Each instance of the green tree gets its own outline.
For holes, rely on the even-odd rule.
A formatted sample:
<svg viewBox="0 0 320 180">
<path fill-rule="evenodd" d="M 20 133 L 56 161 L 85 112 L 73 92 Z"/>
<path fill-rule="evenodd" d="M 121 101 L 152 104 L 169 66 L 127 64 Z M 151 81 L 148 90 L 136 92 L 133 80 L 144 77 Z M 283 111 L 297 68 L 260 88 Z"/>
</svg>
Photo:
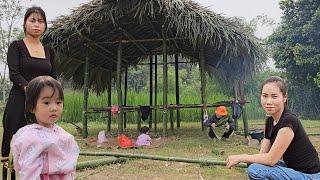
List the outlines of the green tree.
<svg viewBox="0 0 320 180">
<path fill-rule="evenodd" d="M 7 61 L 6 63 L 7 55 L 7 50 L 9 45 L 12 40 L 17 38 L 21 33 L 21 29 L 20 29 L 15 26 L 17 22 L 18 19 L 21 18 L 22 14 L 23 8 L 21 5 L 21 1 L 19 0 L 0 0 L 0 64 L 4 66 L 3 70 L 1 71 L 0 72 L 0 83 L 3 85 L 7 82 L 6 71 L 7 73 Z M 4 101 L 5 99 L 5 93 L 6 87 L 7 86 L 2 86 L 2 97 Z"/>
<path fill-rule="evenodd" d="M 271 35 L 268 41 L 272 48 L 272 54 L 277 67 L 286 70 L 286 75 L 291 86 L 290 91 L 294 102 L 299 102 L 299 104 L 293 103 L 291 108 L 292 108 L 301 115 L 310 118 L 319 118 L 320 110 L 320 40 L 320 0 L 284 0 L 280 2 L 280 8 L 282 9 L 283 13 L 282 21 L 279 28 Z"/>
</svg>

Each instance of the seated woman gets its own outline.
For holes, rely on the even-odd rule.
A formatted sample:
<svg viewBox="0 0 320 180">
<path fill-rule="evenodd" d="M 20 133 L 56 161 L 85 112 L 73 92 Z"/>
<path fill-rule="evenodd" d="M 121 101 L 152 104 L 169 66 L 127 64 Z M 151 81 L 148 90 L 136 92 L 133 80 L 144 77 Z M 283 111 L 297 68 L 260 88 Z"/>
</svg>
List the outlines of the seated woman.
<svg viewBox="0 0 320 180">
<path fill-rule="evenodd" d="M 252 164 L 248 168 L 247 172 L 250 179 L 320 179 L 320 164 L 318 155 L 303 127 L 297 116 L 292 113 L 287 107 L 287 86 L 284 80 L 279 77 L 270 77 L 261 85 L 261 104 L 263 108 L 268 115 L 265 126 L 265 137 L 261 145 L 260 154 L 249 155 L 245 154 L 228 156 L 227 167 L 231 168 L 241 162 Z"/>
</svg>

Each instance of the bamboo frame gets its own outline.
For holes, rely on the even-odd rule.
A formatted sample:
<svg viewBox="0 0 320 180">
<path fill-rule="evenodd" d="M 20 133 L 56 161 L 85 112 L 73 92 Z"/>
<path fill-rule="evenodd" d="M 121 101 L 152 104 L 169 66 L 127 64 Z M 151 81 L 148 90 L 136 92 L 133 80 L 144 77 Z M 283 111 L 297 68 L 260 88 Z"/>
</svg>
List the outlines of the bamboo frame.
<svg viewBox="0 0 320 180">
<path fill-rule="evenodd" d="M 230 101 L 222 101 L 218 102 L 210 104 L 207 103 L 206 105 L 202 104 L 182 104 L 176 105 L 178 104 L 172 104 L 167 106 L 167 109 L 174 109 L 174 110 L 178 109 L 197 108 L 201 108 L 201 109 L 205 107 L 209 108 L 210 107 L 227 106 L 227 107 L 231 106 L 231 105 Z M 112 107 L 104 107 L 102 108 L 87 108 L 89 109 L 86 113 L 90 114 L 91 113 L 98 113 L 110 111 Z M 140 106 L 126 106 L 121 108 L 124 111 L 134 111 L 140 108 Z M 152 110 L 158 110 L 163 109 L 163 105 L 154 105 L 149 107 Z"/>
<path fill-rule="evenodd" d="M 149 69 L 149 76 L 150 80 L 149 81 L 150 85 L 149 88 L 150 86 L 149 91 L 149 105 L 152 106 L 153 104 L 153 81 L 152 74 L 153 70 L 152 61 L 152 56 L 149 56 L 149 60 L 150 64 Z M 150 111 L 149 120 L 149 127 L 151 130 L 152 126 L 152 111 Z"/>
<path fill-rule="evenodd" d="M 124 88 L 124 104 L 122 105 L 127 106 L 127 93 L 128 77 L 128 67 L 125 68 L 125 73 Z M 124 128 L 126 128 L 127 120 L 127 114 L 128 113 L 124 112 Z"/>
<path fill-rule="evenodd" d="M 168 109 L 167 111 L 168 103 L 168 99 L 167 95 L 168 91 L 168 84 L 167 77 L 168 79 L 167 70 L 167 50 L 165 26 L 163 25 L 162 24 L 162 29 L 163 47 L 163 125 L 162 123 L 163 129 L 163 135 L 166 136 L 167 134 L 167 119 Z"/>
<path fill-rule="evenodd" d="M 109 71 L 108 76 L 108 81 L 109 81 L 107 89 L 108 99 L 107 101 L 108 107 L 111 107 L 112 101 L 111 97 L 112 98 L 111 86 L 112 80 L 112 71 Z M 111 109 L 108 113 L 107 131 L 111 131 L 111 126 L 112 118 Z"/>
<path fill-rule="evenodd" d="M 121 82 L 121 70 L 122 52 L 122 42 L 121 44 L 122 36 L 122 32 L 120 28 L 120 30 L 118 39 L 119 41 L 118 45 L 117 58 L 117 76 L 116 80 L 117 96 L 119 111 L 120 111 L 118 115 L 118 130 L 121 134 L 123 131 L 123 118 L 122 103 L 122 99 Z"/>
<path fill-rule="evenodd" d="M 201 85 L 201 103 L 204 104 L 202 111 L 202 115 L 200 119 L 201 123 L 201 129 L 204 130 L 203 121 L 204 110 L 206 110 L 207 99 L 206 88 L 206 81 L 205 64 L 205 53 L 204 48 L 201 48 L 200 50 L 199 57 L 200 61 L 199 65 L 200 69 Z"/>
<path fill-rule="evenodd" d="M 178 66 L 179 68 L 178 62 L 179 64 L 178 60 L 178 56 L 179 55 L 175 54 L 175 80 L 176 90 L 175 88 L 176 92 L 176 104 L 180 104 L 179 87 L 179 71 Z M 180 110 L 178 109 L 177 108 L 176 115 L 177 113 L 176 117 L 177 129 L 181 128 L 180 127 Z"/>
<path fill-rule="evenodd" d="M 154 104 L 156 107 L 157 105 L 157 92 L 158 90 L 157 81 L 158 83 L 157 78 L 157 66 L 158 68 L 157 63 L 158 59 L 157 61 L 157 56 L 156 54 L 154 55 L 155 61 L 154 63 L 155 67 L 155 81 L 154 79 L 155 83 L 155 89 L 154 87 L 155 91 Z M 157 109 L 155 109 L 154 122 L 154 129 L 156 133 L 157 131 Z"/>
<path fill-rule="evenodd" d="M 83 112 L 83 127 L 82 134 L 83 138 L 87 138 L 88 136 L 87 119 L 86 113 L 85 113 L 88 109 L 88 102 L 89 90 L 88 86 L 89 80 L 89 72 L 88 68 L 89 64 L 89 49 L 87 49 L 86 54 L 85 64 L 84 81 L 84 95 Z"/>
</svg>

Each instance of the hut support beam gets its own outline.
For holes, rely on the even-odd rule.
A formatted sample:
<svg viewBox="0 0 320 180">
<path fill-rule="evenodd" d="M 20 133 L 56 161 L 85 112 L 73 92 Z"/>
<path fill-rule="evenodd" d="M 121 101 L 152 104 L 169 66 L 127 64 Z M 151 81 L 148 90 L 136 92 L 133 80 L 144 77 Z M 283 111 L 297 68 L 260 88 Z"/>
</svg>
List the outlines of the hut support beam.
<svg viewBox="0 0 320 180">
<path fill-rule="evenodd" d="M 155 67 L 155 81 L 154 79 L 155 83 L 155 88 L 153 89 L 155 89 L 154 104 L 156 107 L 157 105 L 157 93 L 158 89 L 157 82 L 157 56 L 155 53 L 154 57 L 155 61 L 154 63 Z M 157 109 L 155 109 L 154 112 L 155 112 L 154 119 L 154 130 L 157 131 Z"/>
<path fill-rule="evenodd" d="M 175 81 L 176 89 L 175 87 L 176 93 L 176 104 L 180 104 L 179 93 L 179 72 L 178 65 L 179 67 L 178 62 L 178 54 L 175 54 Z M 177 128 L 180 128 L 180 111 L 178 108 L 176 111 L 177 115 L 176 116 L 177 120 L 176 118 L 177 124 Z"/>
<path fill-rule="evenodd" d="M 134 41 L 137 39 L 133 37 L 130 33 L 125 30 L 123 30 L 124 35 L 128 37 L 132 42 L 142 53 L 146 55 L 148 50 L 147 49 L 147 48 L 140 44 Z"/>
<path fill-rule="evenodd" d="M 111 70 L 109 71 L 108 72 L 108 84 L 107 89 L 108 97 L 108 101 L 107 103 L 108 107 L 111 107 L 112 99 L 110 98 L 112 98 L 111 94 L 112 94 L 111 90 L 112 76 L 112 70 Z M 108 118 L 107 127 L 107 131 L 111 131 L 111 126 L 112 116 L 111 111 L 112 110 L 108 111 Z"/>
<path fill-rule="evenodd" d="M 123 118 L 122 103 L 122 99 L 121 82 L 121 72 L 122 54 L 122 33 L 120 30 L 119 37 L 118 41 L 119 39 L 117 54 L 117 76 L 116 80 L 117 96 L 119 111 L 120 111 L 118 115 L 118 130 L 121 134 L 123 131 Z"/>
<path fill-rule="evenodd" d="M 149 64 L 150 62 L 149 71 L 150 69 L 149 74 L 150 81 L 149 79 L 150 86 L 148 87 L 150 87 L 149 90 L 149 103 L 151 107 L 153 104 L 153 78 L 152 74 L 153 70 L 152 60 L 153 62 L 152 57 L 152 55 L 150 55 L 149 58 Z M 152 126 L 152 111 L 151 109 L 149 116 L 149 127 L 151 130 Z"/>
<path fill-rule="evenodd" d="M 244 128 L 244 132 L 246 139 L 248 136 L 249 131 L 248 128 L 248 123 L 246 115 L 246 106 L 244 103 L 242 106 L 242 115 Z M 240 96 L 241 100 L 245 100 L 245 96 L 244 91 L 243 81 L 240 80 L 238 81 L 239 83 Z"/>
<path fill-rule="evenodd" d="M 83 138 L 87 138 L 88 136 L 87 120 L 87 116 L 85 112 L 88 110 L 88 102 L 89 90 L 88 86 L 89 80 L 89 69 L 88 71 L 89 63 L 89 51 L 87 48 L 86 53 L 85 64 L 84 81 L 84 95 L 83 112 L 83 129 L 82 134 Z"/>
<path fill-rule="evenodd" d="M 112 57 L 114 55 L 109 51 L 107 50 L 103 47 L 95 43 L 89 38 L 85 36 L 79 31 L 78 30 L 78 34 L 80 37 L 81 38 L 88 42 L 88 43 L 91 45 L 86 47 L 88 47 L 93 50 L 94 50 L 91 46 L 93 45 L 101 49 L 107 53 L 108 55 Z M 108 57 L 108 56 L 103 55 L 103 56 L 112 61 L 115 62 L 113 59 Z M 104 53 L 100 53 L 98 54 L 102 54 Z M 96 52 L 98 52 L 97 50 Z"/>
<path fill-rule="evenodd" d="M 162 25 L 162 29 L 163 47 L 163 126 L 163 135 L 166 136 L 167 134 L 167 120 L 168 110 L 167 108 L 168 104 L 167 97 L 168 89 L 167 84 L 168 86 L 167 79 L 167 51 L 166 36 L 165 27 L 166 26 Z"/>
<path fill-rule="evenodd" d="M 127 106 L 127 91 L 128 87 L 127 89 L 128 79 L 128 67 L 125 68 L 125 73 L 124 88 L 124 106 Z M 127 120 L 127 114 L 128 113 L 124 112 L 124 128 L 126 128 Z"/>
<path fill-rule="evenodd" d="M 234 85 L 234 101 L 238 101 L 237 100 L 237 80 L 235 80 Z M 239 130 L 238 129 L 238 119 L 234 119 L 235 121 L 235 131 Z M 233 102 L 235 103 L 237 102 Z"/>
<path fill-rule="evenodd" d="M 204 110 L 206 110 L 207 99 L 206 88 L 206 81 L 205 64 L 205 53 L 204 48 L 201 48 L 200 51 L 199 55 L 200 61 L 200 68 L 201 84 L 201 102 L 204 106 L 202 110 L 202 117 L 200 118 L 201 122 L 201 127 L 203 131 L 204 129 L 203 124 L 203 120 Z"/>
</svg>

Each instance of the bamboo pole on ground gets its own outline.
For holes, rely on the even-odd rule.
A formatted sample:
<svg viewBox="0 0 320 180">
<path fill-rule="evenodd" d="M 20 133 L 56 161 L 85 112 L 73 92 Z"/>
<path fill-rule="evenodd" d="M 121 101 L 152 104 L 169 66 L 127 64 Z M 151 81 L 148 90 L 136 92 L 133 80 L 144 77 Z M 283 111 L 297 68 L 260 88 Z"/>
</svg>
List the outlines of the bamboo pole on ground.
<svg viewBox="0 0 320 180">
<path fill-rule="evenodd" d="M 152 61 L 152 55 L 150 55 L 149 58 L 149 64 L 150 62 L 149 71 L 150 84 L 149 89 L 149 105 L 152 106 L 153 104 L 153 79 L 152 74 L 153 70 Z M 152 126 L 152 111 L 151 109 L 149 116 L 149 127 L 151 130 Z"/>
<path fill-rule="evenodd" d="M 155 60 L 154 64 L 155 66 L 155 81 L 154 79 L 155 83 L 155 87 L 154 90 L 155 88 L 154 92 L 155 90 L 154 102 L 154 106 L 157 106 L 157 88 L 158 90 L 157 81 L 157 55 L 155 54 L 154 56 Z M 155 113 L 154 118 L 154 129 L 156 133 L 157 130 L 157 109 L 155 109 L 154 112 Z"/>
<path fill-rule="evenodd" d="M 176 91 L 176 104 L 180 104 L 179 93 L 179 76 L 178 61 L 178 54 L 175 54 L 175 75 Z M 180 127 L 180 111 L 178 108 L 176 111 L 177 114 L 176 119 L 177 125 L 177 129 L 181 128 Z"/>
<path fill-rule="evenodd" d="M 83 112 L 83 127 L 82 134 L 83 138 L 87 138 L 88 136 L 87 120 L 87 116 L 85 112 L 88 110 L 88 102 L 89 90 L 88 86 L 89 76 L 89 69 L 88 71 L 89 63 L 89 50 L 87 47 L 86 53 L 85 64 L 84 81 L 84 95 Z"/>
<path fill-rule="evenodd" d="M 167 116 L 168 112 L 167 108 L 168 104 L 168 96 L 167 98 L 168 89 L 167 84 L 168 86 L 167 79 L 167 52 L 166 35 L 166 30 L 164 25 L 162 25 L 162 29 L 163 47 L 163 120 L 162 124 L 163 128 L 163 135 L 166 136 L 167 134 Z"/>
<path fill-rule="evenodd" d="M 213 160 L 207 159 L 194 159 L 178 157 L 159 156 L 142 154 L 136 154 L 124 153 L 104 152 L 81 152 L 80 155 L 87 156 L 105 156 L 124 157 L 128 158 L 147 159 L 165 161 L 184 162 L 187 163 L 193 163 L 205 165 L 213 165 L 226 166 L 226 162 L 224 161 Z M 241 163 L 239 163 L 236 167 L 247 168 L 247 164 Z"/>
<path fill-rule="evenodd" d="M 109 158 L 99 159 L 87 161 L 82 162 L 78 162 L 76 166 L 76 170 L 80 170 L 88 168 L 94 168 L 100 166 L 107 165 L 111 164 L 122 163 L 127 161 L 127 159 L 123 158 L 117 158 L 113 157 L 115 158 Z"/>
<path fill-rule="evenodd" d="M 123 131 L 123 117 L 122 104 L 122 100 L 121 83 L 121 67 L 122 49 L 122 32 L 120 28 L 120 30 L 118 40 L 117 60 L 117 76 L 116 81 L 117 95 L 118 105 L 120 113 L 118 115 L 118 130 L 121 134 Z"/>
<path fill-rule="evenodd" d="M 199 57 L 200 61 L 199 65 L 200 69 L 201 85 L 201 102 L 204 106 L 202 110 L 202 115 L 200 119 L 201 123 L 201 127 L 203 131 L 204 130 L 203 121 L 204 110 L 206 110 L 207 99 L 206 94 L 206 81 L 205 64 L 205 52 L 204 48 L 201 48 L 200 50 Z"/>
</svg>

